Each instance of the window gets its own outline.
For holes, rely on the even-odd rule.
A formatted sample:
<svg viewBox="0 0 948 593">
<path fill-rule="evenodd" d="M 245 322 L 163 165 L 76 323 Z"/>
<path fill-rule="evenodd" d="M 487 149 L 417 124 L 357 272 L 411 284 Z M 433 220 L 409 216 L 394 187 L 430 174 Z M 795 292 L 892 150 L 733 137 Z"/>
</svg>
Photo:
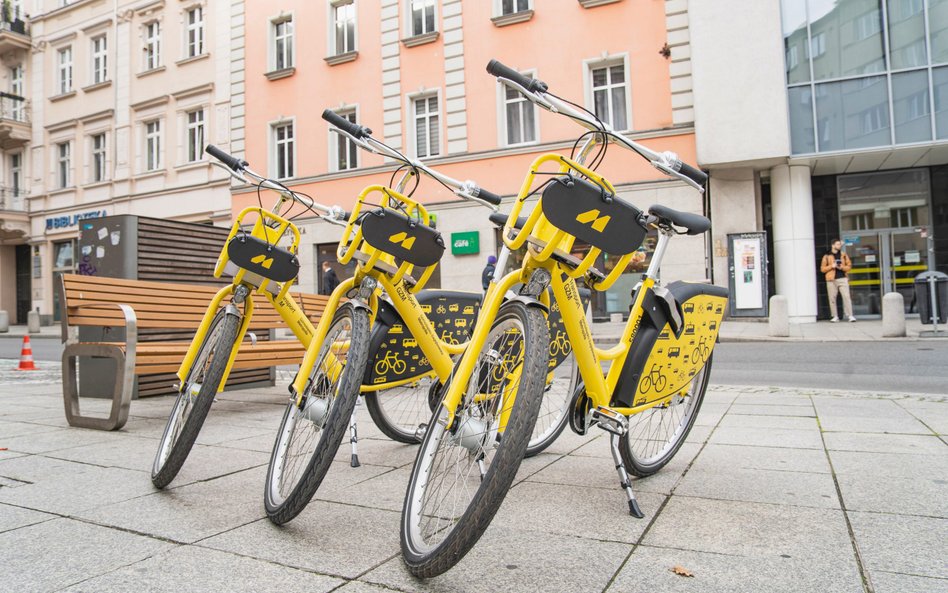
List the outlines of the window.
<svg viewBox="0 0 948 593">
<path fill-rule="evenodd" d="M 350 52 L 355 51 L 356 47 L 355 42 L 355 29 L 356 25 L 355 6 L 353 0 L 346 0 L 332 4 L 334 31 L 334 44 L 333 51 L 334 55 L 344 54 Z"/>
<path fill-rule="evenodd" d="M 536 108 L 534 104 L 526 99 L 521 93 L 508 85 L 502 84 L 504 116 L 506 137 L 505 141 L 507 145 L 513 145 L 532 142 L 536 141 Z"/>
<path fill-rule="evenodd" d="M 274 70 L 280 70 L 293 67 L 294 62 L 293 49 L 293 22 L 291 18 L 273 23 L 274 57 Z"/>
<path fill-rule="evenodd" d="M 529 4 L 529 0 L 502 0 L 501 5 L 501 15 L 507 15 L 526 11 L 530 9 Z"/>
<path fill-rule="evenodd" d="M 198 56 L 204 53 L 204 27 L 203 8 L 199 6 L 186 11 L 186 40 L 187 44 L 186 57 L 192 57 Z"/>
<path fill-rule="evenodd" d="M 333 143 L 334 154 L 330 157 L 334 160 L 333 164 L 336 170 L 341 171 L 357 168 L 358 164 L 357 157 L 358 149 L 354 142 L 342 135 L 334 132 L 330 132 Z M 338 115 L 353 123 L 357 122 L 355 110 L 337 111 Z"/>
<path fill-rule="evenodd" d="M 438 108 L 438 97 L 434 95 L 415 99 L 412 102 L 412 107 L 415 130 L 415 152 L 417 157 L 422 158 L 440 154 L 440 128 Z"/>
<path fill-rule="evenodd" d="M 65 94 L 73 91 L 73 68 L 72 51 L 71 46 L 60 49 L 57 54 L 58 58 L 58 82 L 57 87 L 60 94 Z"/>
<path fill-rule="evenodd" d="M 145 123 L 145 171 L 156 171 L 161 165 L 161 123 L 159 119 Z"/>
<path fill-rule="evenodd" d="M 203 109 L 198 109 L 187 113 L 187 162 L 195 162 L 201 159 L 203 154 L 205 132 L 204 121 L 204 113 Z"/>
<path fill-rule="evenodd" d="M 811 52 L 812 57 L 816 58 L 822 56 L 826 51 L 826 35 L 823 31 L 814 35 L 810 40 Z"/>
<path fill-rule="evenodd" d="M 57 174 L 58 188 L 66 188 L 71 186 L 71 142 L 64 142 L 56 144 L 58 159 Z"/>
<path fill-rule="evenodd" d="M 108 79 L 107 68 L 107 40 L 106 35 L 101 35 L 91 40 L 92 70 L 92 84 L 96 84 L 104 82 Z"/>
<path fill-rule="evenodd" d="M 608 123 L 616 130 L 625 130 L 629 128 L 627 113 L 627 90 L 624 64 L 620 64 L 591 68 L 592 91 L 595 114 L 604 121 Z"/>
<path fill-rule="evenodd" d="M 294 157 L 295 147 L 293 122 L 285 123 L 276 124 L 272 126 L 274 154 L 273 167 L 274 176 L 279 179 L 284 179 L 294 177 Z"/>
<path fill-rule="evenodd" d="M 144 72 L 158 68 L 161 62 L 160 57 L 160 23 L 156 21 L 144 25 L 143 68 Z"/>
<path fill-rule="evenodd" d="M 18 98 L 11 99 L 11 106 L 10 115 L 13 120 L 20 121 L 24 120 L 24 101 L 23 97 L 24 89 L 24 70 L 22 64 L 10 68 L 10 93 Z"/>
<path fill-rule="evenodd" d="M 14 197 L 19 196 L 21 191 L 22 181 L 22 153 L 14 153 L 10 155 L 10 189 Z"/>
<path fill-rule="evenodd" d="M 411 9 L 410 14 L 411 21 L 410 32 L 412 36 L 418 36 L 427 34 L 435 31 L 435 0 L 410 0 Z"/>
<path fill-rule="evenodd" d="M 91 136 L 92 154 L 92 175 L 91 179 L 93 183 L 107 180 L 106 169 L 106 137 L 105 132 Z"/>
<path fill-rule="evenodd" d="M 869 134 L 883 129 L 888 127 L 888 115 L 886 111 L 886 105 L 879 104 L 863 111 L 857 115 L 859 121 L 862 134 Z"/>
<path fill-rule="evenodd" d="M 864 40 L 881 32 L 881 14 L 878 9 L 874 9 L 864 14 L 856 19 L 855 26 L 856 36 L 857 40 Z"/>
</svg>

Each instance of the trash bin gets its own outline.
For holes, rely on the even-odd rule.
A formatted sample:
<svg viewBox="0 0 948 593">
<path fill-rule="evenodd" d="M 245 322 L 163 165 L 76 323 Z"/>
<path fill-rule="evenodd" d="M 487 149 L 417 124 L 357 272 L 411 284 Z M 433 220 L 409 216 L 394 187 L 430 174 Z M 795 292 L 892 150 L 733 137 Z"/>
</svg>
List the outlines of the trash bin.
<svg viewBox="0 0 948 593">
<path fill-rule="evenodd" d="M 924 324 L 932 324 L 932 290 L 931 283 L 934 282 L 938 318 L 937 323 L 942 324 L 948 323 L 948 274 L 935 271 L 928 271 L 917 275 L 914 280 L 914 285 L 920 320 Z"/>
</svg>

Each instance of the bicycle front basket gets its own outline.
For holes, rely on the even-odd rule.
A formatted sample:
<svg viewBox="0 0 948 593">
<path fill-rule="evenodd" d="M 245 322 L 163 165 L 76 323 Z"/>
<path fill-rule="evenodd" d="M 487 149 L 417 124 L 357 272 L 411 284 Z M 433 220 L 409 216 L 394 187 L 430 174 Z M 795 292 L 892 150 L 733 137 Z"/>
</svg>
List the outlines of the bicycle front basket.
<svg viewBox="0 0 948 593">
<path fill-rule="evenodd" d="M 283 283 L 295 279 L 299 271 L 300 265 L 297 257 L 288 251 L 271 243 L 266 242 L 245 232 L 239 232 L 227 243 L 227 255 L 234 264 L 264 278 Z"/>
<path fill-rule="evenodd" d="M 442 236 L 434 229 L 418 221 L 392 209 L 379 208 L 364 214 L 361 221 L 363 239 L 372 247 L 393 256 L 399 260 L 424 269 L 439 262 L 445 250 Z"/>
</svg>

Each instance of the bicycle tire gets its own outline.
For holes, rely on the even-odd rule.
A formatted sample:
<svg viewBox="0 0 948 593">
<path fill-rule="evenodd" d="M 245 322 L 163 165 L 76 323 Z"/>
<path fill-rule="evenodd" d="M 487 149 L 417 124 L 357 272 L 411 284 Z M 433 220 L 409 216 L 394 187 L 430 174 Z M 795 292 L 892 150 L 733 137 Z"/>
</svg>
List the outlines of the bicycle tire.
<svg viewBox="0 0 948 593">
<path fill-rule="evenodd" d="M 571 351 L 559 366 L 554 369 L 554 379 L 546 386 L 531 437 L 524 457 L 532 457 L 547 449 L 559 436 L 567 426 L 569 418 L 569 406 L 573 392 L 579 379 L 579 371 Z"/>
<path fill-rule="evenodd" d="M 309 392 L 304 400 L 304 410 L 297 406 L 295 396 L 287 405 L 272 451 L 267 473 L 264 493 L 265 511 L 271 522 L 281 525 L 293 519 L 304 509 L 316 492 L 329 469 L 348 427 L 368 361 L 369 311 L 346 304 L 337 309 L 313 366 L 313 375 L 308 384 Z M 333 385 L 322 373 L 322 363 L 336 341 L 347 341 L 349 345 L 344 366 Z M 311 408 L 326 398 L 318 398 L 314 390 L 335 393 L 322 416 L 324 420 L 322 426 L 307 416 Z M 291 459 L 301 463 L 306 460 L 305 465 L 296 465 L 291 469 L 298 469 L 288 487 L 283 479 L 291 468 L 286 467 L 290 460 L 290 448 L 299 443 L 298 437 L 303 438 L 301 453 Z M 307 438 L 318 435 L 311 452 L 307 452 L 312 441 Z M 341 334 L 348 318 L 349 336 Z M 301 433 L 311 433 L 298 435 L 296 427 L 302 427 Z"/>
<path fill-rule="evenodd" d="M 442 405 L 435 411 L 415 461 L 403 506 L 400 535 L 402 554 L 409 571 L 417 577 L 427 578 L 442 574 L 463 558 L 485 531 L 510 488 L 524 455 L 536 418 L 545 383 L 549 340 L 547 323 L 539 309 L 516 302 L 508 302 L 502 306 L 491 326 L 488 340 L 469 381 L 474 381 L 473 392 L 486 385 L 487 393 L 492 389 L 489 383 L 490 369 L 479 368 L 490 354 L 507 342 L 508 327 L 521 331 L 522 354 L 516 354 L 520 364 L 519 383 L 515 386 L 516 396 L 512 398 L 514 388 L 504 382 L 499 385 L 495 397 L 473 398 L 470 384 L 465 387 L 466 398 L 459 407 L 451 431 L 444 429 L 448 411 Z M 463 508 L 430 510 L 429 517 L 441 521 L 447 512 L 452 523 L 429 532 L 429 536 L 444 536 L 441 541 L 433 544 L 424 541 L 423 527 L 426 496 L 432 489 L 439 498 L 455 500 L 468 492 L 475 491 Z M 446 487 L 458 486 L 460 491 L 453 497 L 437 486 L 426 488 L 438 479 L 430 477 L 442 459 L 450 460 L 455 456 L 471 468 L 478 468 L 476 475 L 468 474 L 471 485 L 465 480 L 455 480 Z M 506 428 L 498 444 L 494 416 L 505 410 L 513 400 Z M 482 464 L 491 453 L 490 466 L 485 472 Z M 476 455 L 472 454 L 471 440 L 475 441 Z M 461 444 L 462 439 L 468 439 L 468 445 Z"/>
<path fill-rule="evenodd" d="M 650 408 L 629 418 L 629 430 L 620 441 L 620 454 L 628 471 L 638 477 L 644 477 L 654 474 L 667 464 L 676 454 L 686 439 L 695 422 L 706 392 L 712 363 L 710 355 L 707 363 L 697 372 L 689 387 L 689 395 L 677 402 L 673 401 L 667 406 Z M 670 435 L 663 437 L 657 432 L 664 429 L 675 429 Z M 648 426 L 652 426 L 655 430 L 649 430 Z"/>
<path fill-rule="evenodd" d="M 428 395 L 435 378 L 423 377 L 417 382 L 397 387 L 364 393 L 363 397 L 370 416 L 375 424 L 383 434 L 394 441 L 409 444 L 417 444 L 422 441 L 417 435 L 419 425 L 430 421 L 431 413 L 428 403 Z"/>
<path fill-rule="evenodd" d="M 187 378 L 183 384 L 170 414 L 153 463 L 151 478 L 155 487 L 161 489 L 168 485 L 179 472 L 191 450 L 202 427 L 221 382 L 240 324 L 240 316 L 227 314 L 223 308 L 215 314 L 204 341 L 196 354 Z M 191 396 L 191 385 L 200 377 L 200 387 L 196 396 Z M 203 376 L 194 378 L 192 374 L 199 368 L 204 368 Z M 212 356 L 221 351 L 222 356 Z M 211 357 L 209 365 L 207 359 Z"/>
</svg>

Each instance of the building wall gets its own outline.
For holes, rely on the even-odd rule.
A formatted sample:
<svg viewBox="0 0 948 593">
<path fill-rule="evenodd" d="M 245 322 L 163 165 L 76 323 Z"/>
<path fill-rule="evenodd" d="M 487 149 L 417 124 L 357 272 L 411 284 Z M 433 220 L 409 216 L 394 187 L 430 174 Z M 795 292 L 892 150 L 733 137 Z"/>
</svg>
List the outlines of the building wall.
<svg viewBox="0 0 948 593">
<path fill-rule="evenodd" d="M 33 283 L 33 305 L 49 316 L 53 308 L 52 263 L 54 243 L 76 238 L 80 224 L 95 224 L 77 217 L 111 214 L 130 214 L 227 225 L 230 219 L 229 176 L 209 164 L 200 151 L 190 160 L 187 131 L 189 112 L 202 112 L 204 128 L 203 144 L 216 143 L 228 150 L 230 137 L 231 49 L 230 7 L 210 0 L 192 0 L 179 2 L 79 1 L 61 8 L 59 1 L 43 0 L 31 20 L 33 43 L 31 93 L 33 112 L 30 182 L 31 244 L 38 246 L 43 263 L 43 279 Z M 188 54 L 186 25 L 187 11 L 198 8 L 203 12 L 203 50 L 193 57 Z M 93 79 L 92 39 L 105 34 L 107 47 L 107 81 L 98 83 Z M 160 160 L 156 168 L 146 164 L 146 123 L 160 121 Z M 160 55 L 158 66 L 151 69 L 145 60 L 145 26 L 159 23 Z M 106 139 L 105 179 L 94 179 L 92 136 L 103 133 Z M 63 93 L 60 84 L 60 50 L 69 47 L 72 53 L 72 90 Z M 70 181 L 62 188 L 59 167 L 59 145 L 70 142 Z"/>
<path fill-rule="evenodd" d="M 278 4 L 248 3 L 245 14 L 243 90 L 247 116 L 234 124 L 246 137 L 244 154 L 254 169 L 274 171 L 270 123 L 294 121 L 296 174 L 287 183 L 325 203 L 350 208 L 361 189 L 371 183 L 388 183 L 392 167 L 380 157 L 359 152 L 359 169 L 335 173 L 330 143 L 336 140 L 319 116 L 323 109 L 356 108 L 359 123 L 374 129 L 374 136 L 409 154 L 415 154 L 410 100 L 419 94 L 434 93 L 439 97 L 440 154 L 425 161 L 456 179 L 471 179 L 490 190 L 508 197 L 517 194 L 530 161 L 546 151 L 568 152 L 583 129 L 563 117 L 538 110 L 537 140 L 507 147 L 502 125 L 502 88 L 484 69 L 491 57 L 546 81 L 553 92 L 591 108 L 593 102 L 586 67 L 607 60 L 626 66 L 630 136 L 655 150 L 674 150 L 688 163 L 696 160 L 692 121 L 686 3 L 625 0 L 586 9 L 579 2 L 534 0 L 530 19 L 505 25 L 495 18 L 500 2 L 477 0 L 443 0 L 436 2 L 437 37 L 417 46 L 407 39 L 406 0 L 357 1 L 357 58 L 331 66 L 329 11 L 322 3 L 286 0 Z M 424 179 L 415 196 L 438 214 L 438 227 L 448 240 L 453 231 L 479 231 L 481 254 L 445 257 L 442 261 L 442 287 L 480 291 L 480 274 L 487 256 L 497 249 L 485 208 L 463 203 L 431 179 Z M 702 197 L 681 183 L 671 181 L 635 155 L 613 146 L 600 170 L 641 208 L 657 202 L 703 213 Z M 295 71 L 279 79 L 272 74 L 271 21 L 292 15 L 295 28 Z M 690 279 L 707 277 L 704 246 L 700 239 L 678 240 L 666 258 L 666 278 L 681 272 Z M 234 212 L 257 202 L 256 192 L 236 187 L 233 204 Z M 337 236 L 317 225 L 303 239 L 311 244 L 330 243 Z M 316 290 L 313 277 L 300 276 L 301 290 Z M 300 257 L 306 270 L 313 250 L 304 246 Z M 672 48 L 669 58 L 661 53 L 667 42 Z"/>
</svg>

